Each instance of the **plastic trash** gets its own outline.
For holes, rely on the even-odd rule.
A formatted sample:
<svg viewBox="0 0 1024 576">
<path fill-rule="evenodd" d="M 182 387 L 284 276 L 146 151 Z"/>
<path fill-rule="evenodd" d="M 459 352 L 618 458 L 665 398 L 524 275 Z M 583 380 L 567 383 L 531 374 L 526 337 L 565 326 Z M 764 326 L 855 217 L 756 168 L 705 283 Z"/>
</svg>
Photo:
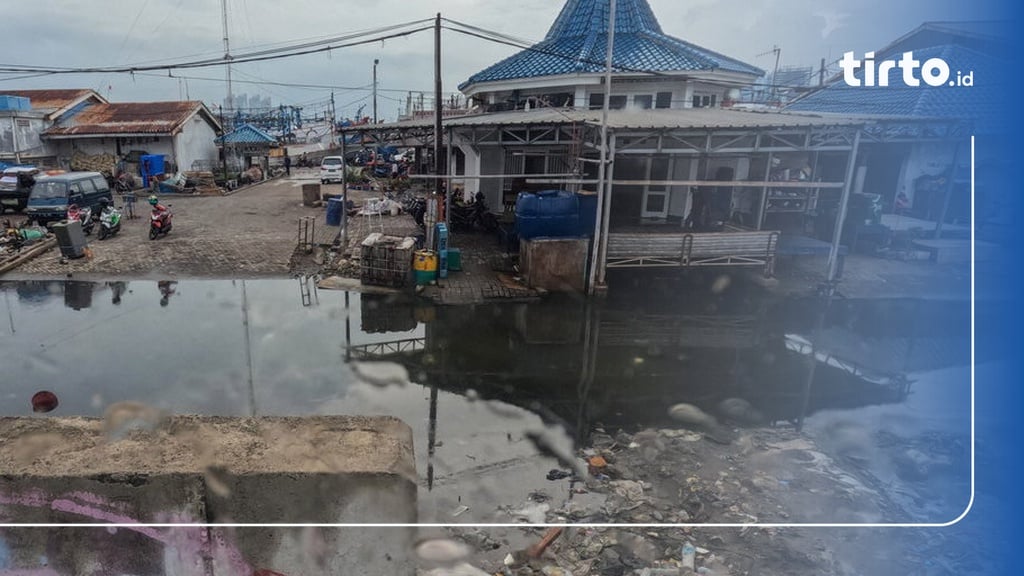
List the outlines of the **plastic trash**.
<svg viewBox="0 0 1024 576">
<path fill-rule="evenodd" d="M 692 543 L 688 541 L 682 546 L 681 553 L 682 566 L 684 569 L 695 570 L 695 563 L 696 549 Z"/>
</svg>

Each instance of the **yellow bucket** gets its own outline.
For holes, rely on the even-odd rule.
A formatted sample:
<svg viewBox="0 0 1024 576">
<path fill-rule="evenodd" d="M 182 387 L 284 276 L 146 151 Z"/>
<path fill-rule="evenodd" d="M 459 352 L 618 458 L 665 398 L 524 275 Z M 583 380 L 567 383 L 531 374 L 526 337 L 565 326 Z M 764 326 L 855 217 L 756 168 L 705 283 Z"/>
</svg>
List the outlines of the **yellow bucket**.
<svg viewBox="0 0 1024 576">
<path fill-rule="evenodd" d="M 438 268 L 438 260 L 436 252 L 426 250 L 416 251 L 415 254 L 413 264 L 414 271 L 431 272 L 436 272 Z"/>
</svg>

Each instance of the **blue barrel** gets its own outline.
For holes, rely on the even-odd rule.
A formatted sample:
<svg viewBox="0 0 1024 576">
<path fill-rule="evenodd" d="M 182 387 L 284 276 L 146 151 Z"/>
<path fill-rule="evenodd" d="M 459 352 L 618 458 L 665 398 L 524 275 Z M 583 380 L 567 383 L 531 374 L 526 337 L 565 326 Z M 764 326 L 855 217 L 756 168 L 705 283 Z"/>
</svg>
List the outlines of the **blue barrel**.
<svg viewBox="0 0 1024 576">
<path fill-rule="evenodd" d="M 327 203 L 326 216 L 326 224 L 329 226 L 340 226 L 343 213 L 343 208 L 344 206 L 342 198 L 330 198 Z"/>
<path fill-rule="evenodd" d="M 580 235 L 580 227 L 579 200 L 575 194 L 561 190 L 551 190 L 534 193 L 520 193 L 517 198 L 515 211 L 517 232 L 520 238 L 525 239 L 540 237 L 575 237 Z"/>
</svg>

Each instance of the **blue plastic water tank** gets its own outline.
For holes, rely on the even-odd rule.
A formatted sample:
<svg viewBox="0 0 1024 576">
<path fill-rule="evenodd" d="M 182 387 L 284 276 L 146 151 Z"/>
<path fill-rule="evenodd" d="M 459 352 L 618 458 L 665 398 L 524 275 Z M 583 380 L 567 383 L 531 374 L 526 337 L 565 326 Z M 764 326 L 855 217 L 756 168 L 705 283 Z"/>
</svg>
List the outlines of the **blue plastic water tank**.
<svg viewBox="0 0 1024 576">
<path fill-rule="evenodd" d="M 326 216 L 326 224 L 329 226 L 340 226 L 344 206 L 342 198 L 330 198 L 327 203 Z"/>
<path fill-rule="evenodd" d="M 523 192 L 518 195 L 515 208 L 517 233 L 521 239 L 529 239 L 539 237 L 574 237 L 580 235 L 579 209 L 579 200 L 575 194 L 561 190 L 551 190 L 534 193 Z"/>
<path fill-rule="evenodd" d="M 143 155 L 139 157 L 140 174 L 143 180 L 143 187 L 149 187 L 149 179 L 157 175 L 165 173 L 164 155 Z"/>
</svg>

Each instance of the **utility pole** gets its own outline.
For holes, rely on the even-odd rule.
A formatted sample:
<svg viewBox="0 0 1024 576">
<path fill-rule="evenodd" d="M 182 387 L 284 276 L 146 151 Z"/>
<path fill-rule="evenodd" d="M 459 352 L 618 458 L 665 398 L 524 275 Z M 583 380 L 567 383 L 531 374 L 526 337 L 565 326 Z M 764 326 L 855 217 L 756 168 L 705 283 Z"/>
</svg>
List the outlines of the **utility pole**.
<svg viewBox="0 0 1024 576">
<path fill-rule="evenodd" d="M 377 66 L 379 63 L 379 59 L 374 59 L 373 66 L 373 88 L 372 93 L 373 119 L 373 123 L 376 124 L 378 123 L 377 106 Z"/>
<path fill-rule="evenodd" d="M 331 105 L 331 118 L 330 122 L 331 130 L 331 145 L 334 146 L 334 138 L 336 126 L 337 125 L 336 121 L 335 98 L 334 92 L 332 90 L 330 103 Z"/>
<path fill-rule="evenodd" d="M 225 186 L 227 179 L 227 157 L 228 151 L 226 137 L 227 134 L 225 129 L 223 105 L 219 107 L 219 112 L 222 136 L 221 134 L 222 143 L 221 150 L 223 172 L 223 176 L 225 180 Z"/>
<path fill-rule="evenodd" d="M 440 177 L 444 174 L 444 161 L 441 155 L 441 151 L 443 135 L 442 130 L 442 90 L 441 67 L 441 14 L 437 13 L 435 21 L 435 87 L 434 136 L 434 149 L 435 175 L 439 178 L 435 179 L 435 190 L 440 194 L 442 181 Z"/>
<path fill-rule="evenodd" d="M 824 85 L 825 69 L 825 58 L 821 58 L 819 74 L 819 87 Z"/>
<path fill-rule="evenodd" d="M 224 45 L 224 59 L 227 63 L 226 67 L 226 79 L 228 118 L 232 117 L 233 99 L 231 77 L 231 62 L 227 10 L 227 0 L 221 0 L 222 14 L 223 41 Z M 227 178 L 227 161 L 228 143 L 225 138 L 223 142 L 225 180 Z M 229 132 L 228 127 L 224 122 L 224 116 L 222 111 L 221 118 L 222 129 L 225 135 Z"/>
</svg>

